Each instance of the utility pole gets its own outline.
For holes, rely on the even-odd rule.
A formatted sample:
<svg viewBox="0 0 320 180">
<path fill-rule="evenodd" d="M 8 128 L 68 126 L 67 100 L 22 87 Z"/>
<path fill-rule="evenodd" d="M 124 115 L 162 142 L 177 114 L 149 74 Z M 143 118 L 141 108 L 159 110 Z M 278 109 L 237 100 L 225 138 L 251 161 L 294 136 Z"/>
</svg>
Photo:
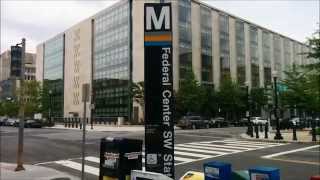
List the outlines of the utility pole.
<svg viewBox="0 0 320 180">
<path fill-rule="evenodd" d="M 84 104 L 83 115 L 83 128 L 82 126 L 83 131 L 82 146 L 82 165 L 81 180 L 85 180 L 84 168 L 85 166 L 85 148 L 86 132 L 86 107 L 87 109 L 86 105 L 89 100 L 89 84 L 83 84 L 82 89 L 82 100 Z"/>
<path fill-rule="evenodd" d="M 17 166 L 14 171 L 18 171 L 25 170 L 24 166 L 23 168 L 23 162 L 22 158 L 23 154 L 23 147 L 24 129 L 24 106 L 25 102 L 24 95 L 24 74 L 25 68 L 24 70 L 25 62 L 25 39 L 24 37 L 21 44 L 17 44 L 16 46 L 21 45 L 22 47 L 21 55 L 21 59 L 20 84 L 20 97 L 19 103 L 20 101 L 19 116 L 20 120 L 19 124 L 18 145 L 17 162 Z"/>
<path fill-rule="evenodd" d="M 274 89 L 275 99 L 274 104 L 275 102 L 275 108 L 274 113 L 276 121 L 276 133 L 274 139 L 277 140 L 282 140 L 283 138 L 280 131 L 280 122 L 278 114 L 278 100 L 277 79 L 277 72 L 274 72 L 274 78 L 273 76 L 274 84 Z"/>
</svg>

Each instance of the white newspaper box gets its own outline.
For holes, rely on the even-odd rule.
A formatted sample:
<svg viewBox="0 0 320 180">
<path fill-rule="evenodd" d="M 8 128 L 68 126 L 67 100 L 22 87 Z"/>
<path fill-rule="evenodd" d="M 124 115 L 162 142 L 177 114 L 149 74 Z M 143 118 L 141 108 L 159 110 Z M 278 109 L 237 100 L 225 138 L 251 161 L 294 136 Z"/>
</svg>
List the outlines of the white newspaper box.
<svg viewBox="0 0 320 180">
<path fill-rule="evenodd" d="M 138 170 L 132 170 L 131 173 L 131 180 L 174 180 L 162 174 L 158 173 L 151 172 Z"/>
</svg>

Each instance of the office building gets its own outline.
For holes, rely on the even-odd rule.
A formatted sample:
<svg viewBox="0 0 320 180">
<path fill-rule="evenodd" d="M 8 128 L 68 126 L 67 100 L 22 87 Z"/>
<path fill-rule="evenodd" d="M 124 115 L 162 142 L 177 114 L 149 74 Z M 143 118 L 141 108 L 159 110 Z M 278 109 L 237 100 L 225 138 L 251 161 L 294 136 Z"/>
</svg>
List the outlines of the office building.
<svg viewBox="0 0 320 180">
<path fill-rule="evenodd" d="M 7 99 L 7 98 L 11 99 L 15 98 L 15 93 L 17 89 L 19 86 L 19 78 L 21 77 L 16 77 L 16 73 L 17 75 L 21 71 L 21 67 L 17 67 L 13 64 L 18 64 L 11 57 L 11 51 L 10 50 L 3 52 L 0 56 L 0 100 Z M 25 70 L 24 79 L 27 80 L 35 80 L 36 66 L 35 59 L 36 61 L 36 54 L 32 53 L 26 53 L 25 56 Z"/>
<path fill-rule="evenodd" d="M 130 82 L 139 82 L 144 80 L 144 2 L 159 2 L 159 0 L 149 1 L 143 1 L 121 0 L 115 4 L 75 25 L 52 38 L 38 45 L 37 50 L 37 68 L 36 77 L 53 92 L 54 103 L 59 107 L 55 115 L 61 117 L 82 116 L 83 112 L 82 93 L 82 84 L 89 83 L 91 88 L 90 107 L 88 104 L 87 116 L 97 118 L 122 117 L 135 121 L 142 119 L 143 112 L 138 104 L 134 102 L 130 96 Z M 173 45 L 173 73 L 174 89 L 178 90 L 180 81 L 184 79 L 187 71 L 192 70 L 197 80 L 204 85 L 211 85 L 218 89 L 222 81 L 228 77 L 241 84 L 248 82 L 250 87 L 264 87 L 272 82 L 272 72 L 277 71 L 280 78 L 284 78 L 283 71 L 294 63 L 301 65 L 313 62 L 300 53 L 309 51 L 308 47 L 304 44 L 266 28 L 205 4 L 197 0 L 180 0 L 172 1 Z"/>
</svg>

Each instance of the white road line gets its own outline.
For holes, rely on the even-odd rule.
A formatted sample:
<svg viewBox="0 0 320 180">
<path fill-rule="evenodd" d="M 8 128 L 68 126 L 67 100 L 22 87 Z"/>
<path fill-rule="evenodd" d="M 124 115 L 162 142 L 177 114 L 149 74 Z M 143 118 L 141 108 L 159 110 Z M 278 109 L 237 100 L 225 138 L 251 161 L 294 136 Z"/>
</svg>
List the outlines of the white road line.
<svg viewBox="0 0 320 180">
<path fill-rule="evenodd" d="M 277 145 L 282 145 L 279 143 L 270 143 L 266 142 L 266 143 L 261 142 L 257 142 L 243 141 L 224 141 L 222 142 L 230 143 L 245 144 L 251 145 L 249 144 L 256 145 L 270 145 L 268 146 Z"/>
<path fill-rule="evenodd" d="M 263 158 L 270 158 L 279 156 L 292 153 L 306 150 L 315 148 L 320 147 L 320 145 L 316 145 L 312 146 L 301 148 L 288 151 L 286 151 L 278 153 L 267 155 L 261 157 Z"/>
<path fill-rule="evenodd" d="M 67 161 L 61 160 L 63 161 L 56 161 L 54 162 L 63 166 L 67 167 L 80 171 L 82 170 L 82 167 L 80 163 L 78 163 L 71 161 Z M 84 167 L 85 172 L 96 176 L 99 176 L 99 168 L 96 168 L 91 166 L 85 165 L 85 169 Z"/>
<path fill-rule="evenodd" d="M 209 158 L 212 156 L 200 154 L 191 153 L 178 151 L 174 151 L 174 154 L 177 155 L 190 156 L 202 158 Z"/>
<path fill-rule="evenodd" d="M 173 149 L 178 150 L 187 151 L 204 153 L 211 154 L 221 154 L 219 155 L 224 154 L 228 154 L 224 152 L 210 150 L 209 152 L 209 150 L 205 150 L 190 148 L 176 147 Z"/>
<path fill-rule="evenodd" d="M 178 147 L 194 148 L 199 149 L 214 150 L 222 151 L 233 152 L 240 152 L 239 150 L 229 149 L 224 148 L 208 147 L 202 146 L 186 145 L 180 145 L 176 147 Z"/>
<path fill-rule="evenodd" d="M 197 159 L 186 158 L 180 157 L 176 157 L 175 155 L 174 160 L 175 160 L 183 162 L 191 162 L 196 160 Z M 176 162 L 176 164 L 177 164 L 177 163 Z"/>
<path fill-rule="evenodd" d="M 188 144 L 200 146 L 213 147 L 219 147 L 232 149 L 243 150 L 253 150 L 253 148 L 248 148 L 235 146 L 229 145 L 224 145 L 210 144 L 206 144 L 194 143 L 190 143 Z"/>
<path fill-rule="evenodd" d="M 91 162 L 100 163 L 100 158 L 95 157 L 91 156 L 87 156 L 89 157 L 85 157 L 85 161 L 86 160 Z"/>
<path fill-rule="evenodd" d="M 247 145 L 241 144 L 231 143 L 227 143 L 224 145 L 229 145 L 234 146 L 241 147 L 256 148 L 267 147 L 269 146 L 257 145 Z"/>
</svg>

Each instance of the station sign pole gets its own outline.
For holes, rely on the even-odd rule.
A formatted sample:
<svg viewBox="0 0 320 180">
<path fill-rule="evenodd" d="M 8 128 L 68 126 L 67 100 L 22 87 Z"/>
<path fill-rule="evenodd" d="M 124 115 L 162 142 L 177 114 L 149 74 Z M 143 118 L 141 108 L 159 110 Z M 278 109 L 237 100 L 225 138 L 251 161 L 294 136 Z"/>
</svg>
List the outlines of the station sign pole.
<svg viewBox="0 0 320 180">
<path fill-rule="evenodd" d="M 144 25 L 144 37 L 145 59 L 144 74 L 145 92 L 145 160 L 146 170 L 148 171 L 160 173 L 174 179 L 174 123 L 173 116 L 174 112 L 173 101 L 173 87 L 172 64 L 172 30 L 171 3 L 145 3 L 144 10 L 145 14 Z"/>
</svg>

